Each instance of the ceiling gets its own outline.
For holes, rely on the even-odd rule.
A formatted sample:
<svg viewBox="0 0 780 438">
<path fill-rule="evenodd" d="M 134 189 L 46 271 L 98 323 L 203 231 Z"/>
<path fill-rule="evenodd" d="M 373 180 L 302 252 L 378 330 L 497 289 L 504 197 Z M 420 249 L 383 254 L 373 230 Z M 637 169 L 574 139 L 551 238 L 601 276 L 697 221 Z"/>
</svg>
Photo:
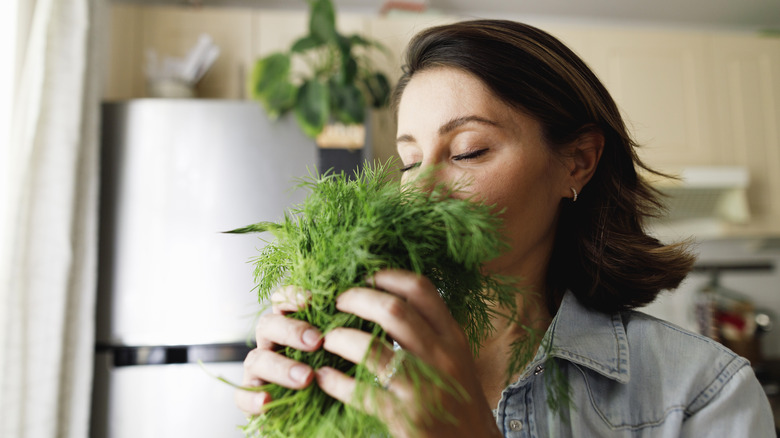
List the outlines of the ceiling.
<svg viewBox="0 0 780 438">
<path fill-rule="evenodd" d="M 478 0 L 430 0 L 430 6 L 455 11 L 465 14 L 480 14 L 475 5 L 494 14 L 511 14 L 552 16 L 573 19 L 618 21 L 640 21 L 671 24 L 684 24 L 698 26 L 710 26 L 764 28 L 780 29 L 780 0 Z"/>
<path fill-rule="evenodd" d="M 556 19 L 569 21 L 630 22 L 672 26 L 731 28 L 735 29 L 780 31 L 780 0 L 475 0 L 412 0 L 421 3 L 427 3 L 429 8 L 447 14 L 471 17 L 507 18 L 520 19 L 524 17 Z M 303 9 L 307 6 L 305 0 L 112 0 L 118 2 L 178 4 L 200 4 L 210 6 L 245 6 L 281 9 Z M 333 0 L 339 11 L 377 13 L 386 0 Z"/>
</svg>

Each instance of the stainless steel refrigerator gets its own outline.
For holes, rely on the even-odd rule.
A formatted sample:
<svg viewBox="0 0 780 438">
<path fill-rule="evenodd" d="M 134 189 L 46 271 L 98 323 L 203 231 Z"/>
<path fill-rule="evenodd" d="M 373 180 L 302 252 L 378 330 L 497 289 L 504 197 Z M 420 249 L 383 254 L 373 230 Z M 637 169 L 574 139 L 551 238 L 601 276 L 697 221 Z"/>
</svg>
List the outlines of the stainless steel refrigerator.
<svg viewBox="0 0 780 438">
<path fill-rule="evenodd" d="M 256 236 L 221 234 L 225 231 L 262 220 L 278 221 L 286 207 L 302 200 L 305 193 L 293 190 L 294 178 L 307 175 L 316 165 L 330 166 L 319 161 L 314 142 L 302 134 L 291 118 L 272 123 L 253 102 L 208 100 L 142 99 L 103 104 L 101 212 L 97 334 L 92 424 L 92 438 L 220 437 L 243 436 L 237 427 L 247 421 L 233 404 L 233 389 L 209 375 L 197 362 L 202 361 L 207 371 L 240 383 L 243 361 L 259 307 L 256 299 L 250 261 L 264 243 Z"/>
</svg>

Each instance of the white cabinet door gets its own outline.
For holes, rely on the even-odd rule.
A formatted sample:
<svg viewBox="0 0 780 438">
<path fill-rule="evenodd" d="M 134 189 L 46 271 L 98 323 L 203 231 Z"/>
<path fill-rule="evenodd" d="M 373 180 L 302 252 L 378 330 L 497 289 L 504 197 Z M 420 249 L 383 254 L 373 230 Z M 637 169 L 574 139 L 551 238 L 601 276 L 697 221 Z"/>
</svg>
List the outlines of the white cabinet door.
<svg viewBox="0 0 780 438">
<path fill-rule="evenodd" d="M 706 53 L 707 39 L 705 34 L 689 32 L 653 31 L 637 31 L 629 29 L 594 30 L 590 36 L 587 50 L 588 62 L 605 84 L 619 107 L 630 130 L 640 145 L 639 156 L 649 164 L 663 169 L 695 164 L 715 164 L 721 161 L 718 152 L 711 147 L 712 140 L 709 128 L 713 117 L 710 98 L 711 80 Z"/>
<path fill-rule="evenodd" d="M 715 35 L 712 40 L 713 73 L 715 80 L 714 95 L 716 99 L 717 117 L 716 126 L 723 154 L 728 163 L 745 166 L 750 170 L 750 181 L 748 196 L 753 219 L 748 226 L 751 230 L 742 230 L 756 233 L 769 232 L 780 233 L 780 39 L 741 35 Z"/>
</svg>

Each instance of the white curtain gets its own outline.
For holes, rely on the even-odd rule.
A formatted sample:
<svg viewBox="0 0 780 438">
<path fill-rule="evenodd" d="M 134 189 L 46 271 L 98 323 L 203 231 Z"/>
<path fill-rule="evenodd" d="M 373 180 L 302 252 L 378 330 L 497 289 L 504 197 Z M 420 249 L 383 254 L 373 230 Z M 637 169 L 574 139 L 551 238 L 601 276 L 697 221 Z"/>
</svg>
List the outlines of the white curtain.
<svg viewBox="0 0 780 438">
<path fill-rule="evenodd" d="M 97 223 L 99 80 L 98 68 L 99 12 L 102 0 L 20 0 L 19 4 L 19 65 L 11 116 L 9 146 L 6 153 L 8 174 L 4 178 L 6 196 L 0 257 L 0 417 L 0 436 L 5 438 L 84 437 L 88 435 L 94 337 L 94 311 L 97 251 Z"/>
</svg>

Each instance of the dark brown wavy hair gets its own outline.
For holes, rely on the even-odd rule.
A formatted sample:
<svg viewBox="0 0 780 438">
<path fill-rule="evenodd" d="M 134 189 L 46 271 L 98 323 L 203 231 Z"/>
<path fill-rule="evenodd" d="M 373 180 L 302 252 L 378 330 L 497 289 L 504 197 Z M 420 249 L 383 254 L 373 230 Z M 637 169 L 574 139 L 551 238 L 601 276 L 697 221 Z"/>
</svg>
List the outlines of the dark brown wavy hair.
<svg viewBox="0 0 780 438">
<path fill-rule="evenodd" d="M 481 79 L 500 100 L 540 122 L 547 145 L 556 153 L 582 136 L 595 132 L 601 133 L 605 141 L 603 153 L 592 179 L 582 190 L 577 201 L 563 200 L 554 249 L 547 274 L 547 305 L 553 315 L 565 291 L 570 289 L 585 306 L 605 313 L 643 306 L 653 301 L 661 290 L 676 288 L 692 268 L 694 260 L 685 243 L 666 245 L 645 233 L 643 223 L 646 218 L 659 215 L 664 209 L 658 194 L 637 172 L 637 167 L 656 173 L 641 162 L 635 151 L 636 145 L 627 130 L 616 105 L 607 90 L 591 70 L 574 52 L 548 33 L 529 25 L 505 20 L 475 20 L 429 28 L 417 34 L 407 47 L 404 69 L 393 96 L 395 108 L 410 79 L 418 72 L 437 67 L 457 68 Z"/>
</svg>

